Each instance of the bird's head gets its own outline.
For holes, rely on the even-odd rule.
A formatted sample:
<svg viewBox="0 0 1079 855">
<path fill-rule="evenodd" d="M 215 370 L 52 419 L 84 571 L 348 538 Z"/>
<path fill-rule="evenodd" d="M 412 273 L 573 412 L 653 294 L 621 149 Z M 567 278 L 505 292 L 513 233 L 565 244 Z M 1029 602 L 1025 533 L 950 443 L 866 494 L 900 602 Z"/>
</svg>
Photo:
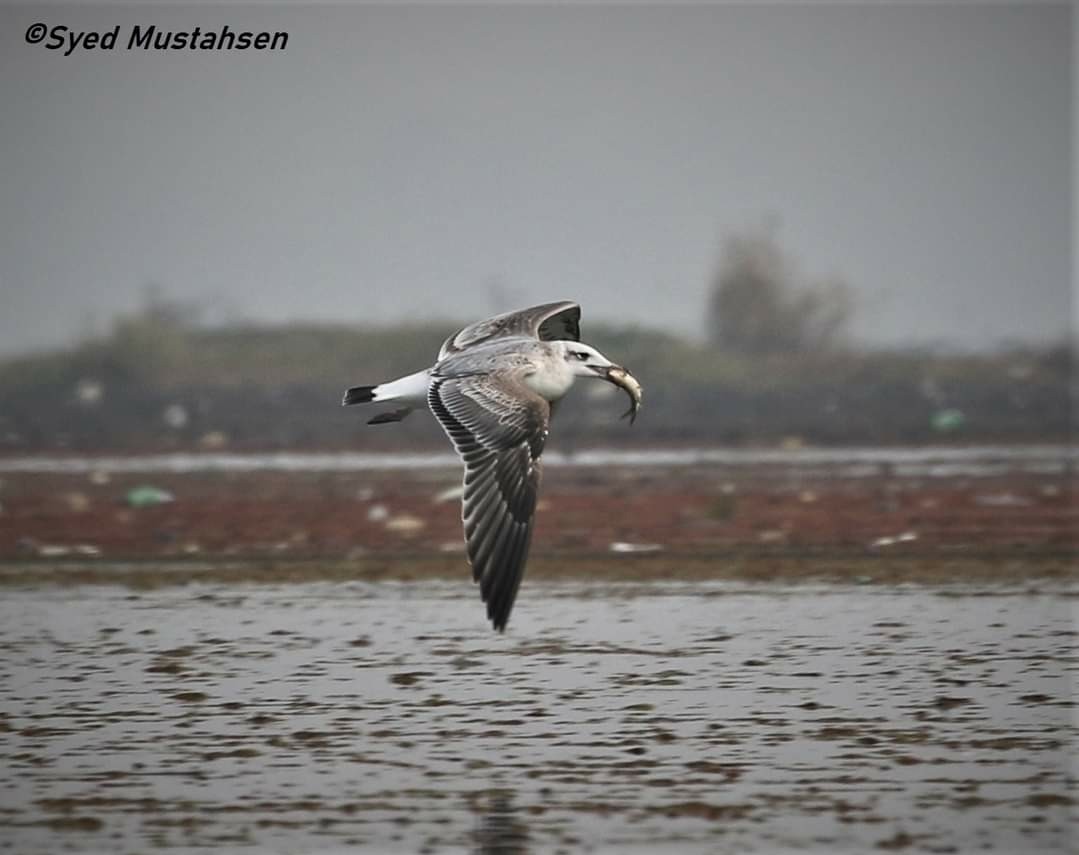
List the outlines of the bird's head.
<svg viewBox="0 0 1079 855">
<path fill-rule="evenodd" d="M 627 369 L 612 362 L 594 348 L 584 343 L 569 341 L 560 341 L 555 343 L 559 347 L 574 376 L 599 377 L 617 386 L 627 393 L 631 402 L 630 409 L 623 415 L 629 417 L 632 423 L 641 404 L 641 386 Z"/>
<path fill-rule="evenodd" d="M 605 379 L 609 370 L 618 367 L 597 350 L 589 345 L 579 342 L 561 341 L 556 343 L 562 353 L 572 372 L 576 376 L 591 377 L 599 376 Z"/>
</svg>

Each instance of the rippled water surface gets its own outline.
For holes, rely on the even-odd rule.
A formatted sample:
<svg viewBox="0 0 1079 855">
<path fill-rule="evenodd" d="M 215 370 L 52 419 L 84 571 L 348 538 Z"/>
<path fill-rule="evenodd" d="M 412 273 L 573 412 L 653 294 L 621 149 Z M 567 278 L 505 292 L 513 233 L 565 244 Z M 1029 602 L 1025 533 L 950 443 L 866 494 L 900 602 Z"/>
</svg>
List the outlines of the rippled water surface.
<svg viewBox="0 0 1079 855">
<path fill-rule="evenodd" d="M 8 589 L 0 603 L 0 848 L 13 852 L 186 850 L 204 847 L 216 852 L 570 852 L 933 851 L 1065 852 L 1073 849 L 1075 627 L 1071 591 L 651 584 L 612 586 L 526 584 L 507 635 L 488 631 L 471 584 L 446 582 L 161 588 L 142 592 L 113 587 Z"/>
</svg>

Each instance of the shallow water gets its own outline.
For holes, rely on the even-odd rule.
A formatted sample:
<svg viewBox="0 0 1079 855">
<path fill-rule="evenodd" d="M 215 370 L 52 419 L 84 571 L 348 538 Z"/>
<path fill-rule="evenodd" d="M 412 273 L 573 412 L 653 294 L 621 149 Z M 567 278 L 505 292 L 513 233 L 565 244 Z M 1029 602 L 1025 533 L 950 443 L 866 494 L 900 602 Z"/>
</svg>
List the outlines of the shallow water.
<svg viewBox="0 0 1079 855">
<path fill-rule="evenodd" d="M 526 584 L 506 636 L 489 632 L 470 583 L 416 583 L 195 586 L 141 592 L 115 587 L 9 589 L 0 603 L 0 767 L 0 849 L 21 853 L 66 851 L 143 852 L 156 847 L 256 852 L 746 852 L 809 851 L 1059 852 L 1073 850 L 1075 625 L 1073 591 L 661 584 Z"/>
</svg>

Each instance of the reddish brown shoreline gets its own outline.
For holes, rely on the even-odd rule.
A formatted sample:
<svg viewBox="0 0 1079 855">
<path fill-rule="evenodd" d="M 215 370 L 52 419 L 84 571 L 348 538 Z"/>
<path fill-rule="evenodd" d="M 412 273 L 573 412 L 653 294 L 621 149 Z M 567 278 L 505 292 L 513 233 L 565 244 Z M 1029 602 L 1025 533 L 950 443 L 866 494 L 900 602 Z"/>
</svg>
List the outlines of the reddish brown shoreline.
<svg viewBox="0 0 1079 855">
<path fill-rule="evenodd" d="M 1068 564 L 1079 546 L 1079 520 L 1073 479 L 1066 475 L 1015 474 L 997 477 L 919 478 L 888 476 L 850 479 L 732 467 L 662 468 L 613 467 L 576 470 L 560 466 L 547 471 L 538 512 L 530 574 L 557 574 L 560 563 L 585 560 L 597 573 L 632 578 L 636 568 L 649 567 L 648 578 L 661 578 L 667 562 L 679 568 L 673 579 L 707 564 L 706 578 L 725 578 L 741 556 L 753 561 L 748 576 L 804 575 L 788 566 L 806 560 L 855 560 L 858 564 L 902 557 L 912 561 L 997 563 L 1022 577 L 1031 561 Z M 161 560 L 185 559 L 351 567 L 393 565 L 395 578 L 407 571 L 401 565 L 447 568 L 446 575 L 457 575 L 463 562 L 459 502 L 447 493 L 460 484 L 457 471 L 439 469 L 389 472 L 247 472 L 134 475 L 6 474 L 0 487 L 0 562 Z M 132 506 L 129 491 L 147 483 L 170 493 L 174 500 L 150 506 Z"/>
</svg>

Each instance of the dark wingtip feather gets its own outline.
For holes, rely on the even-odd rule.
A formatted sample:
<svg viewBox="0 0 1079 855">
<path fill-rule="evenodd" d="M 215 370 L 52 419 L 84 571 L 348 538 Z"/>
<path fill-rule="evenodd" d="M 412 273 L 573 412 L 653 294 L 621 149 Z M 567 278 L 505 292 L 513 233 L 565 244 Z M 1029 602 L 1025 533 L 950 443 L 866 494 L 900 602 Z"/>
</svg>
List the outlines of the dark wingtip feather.
<svg viewBox="0 0 1079 855">
<path fill-rule="evenodd" d="M 504 633 L 509 617 L 509 610 L 496 603 L 493 597 L 487 598 L 487 612 L 493 628 L 500 633 Z"/>
<path fill-rule="evenodd" d="M 342 403 L 343 406 L 371 402 L 374 398 L 374 391 L 378 386 L 356 386 L 348 389 L 343 396 Z"/>
</svg>

